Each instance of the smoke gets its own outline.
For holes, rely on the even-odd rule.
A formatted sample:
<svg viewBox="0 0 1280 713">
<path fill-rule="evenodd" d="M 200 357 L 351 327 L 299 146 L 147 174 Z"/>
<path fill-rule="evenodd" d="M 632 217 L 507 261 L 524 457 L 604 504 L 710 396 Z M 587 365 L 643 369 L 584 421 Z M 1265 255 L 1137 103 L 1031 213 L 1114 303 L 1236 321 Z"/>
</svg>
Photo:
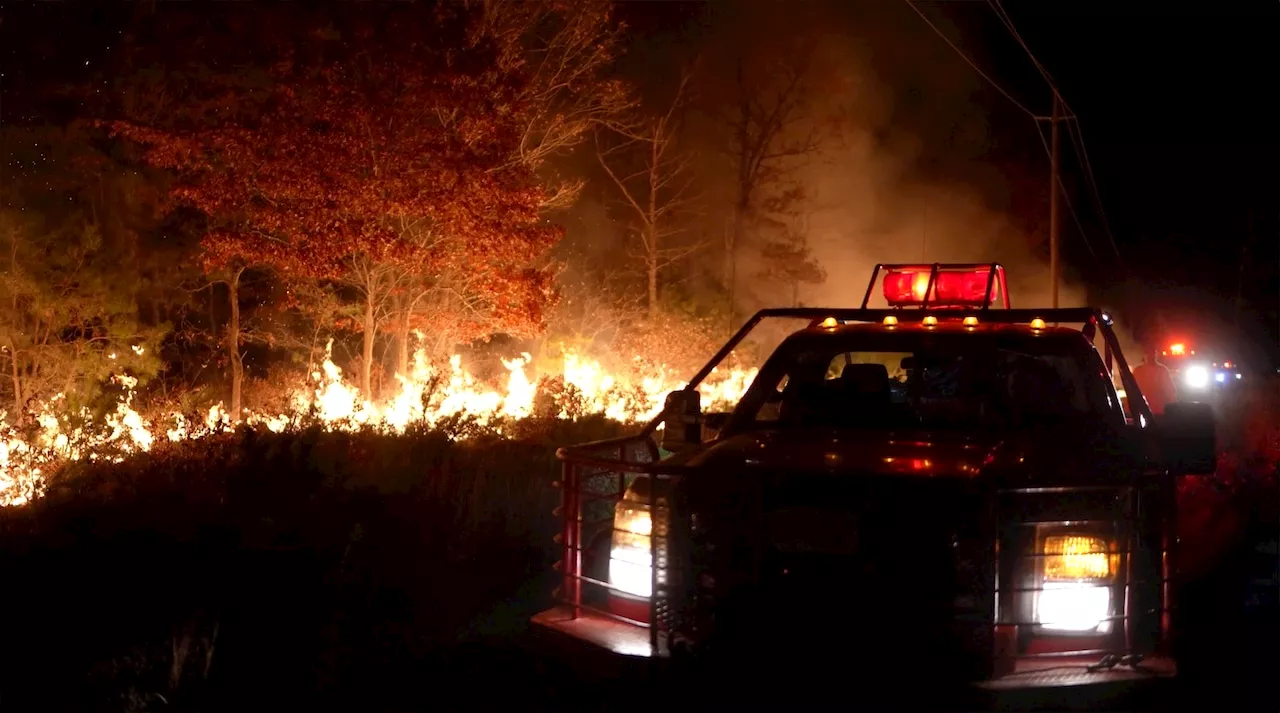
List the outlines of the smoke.
<svg viewBox="0 0 1280 713">
<path fill-rule="evenodd" d="M 845 305 L 860 302 L 870 270 L 877 262 L 1000 262 L 1007 265 L 1016 306 L 1050 306 L 1046 231 L 1031 232 L 1026 225 L 1047 222 L 1016 219 L 1004 209 L 1013 193 L 1044 193 L 1046 186 L 1029 185 L 993 161 L 990 150 L 999 129 L 974 99 L 974 76 L 954 55 L 936 53 L 938 41 L 918 20 L 905 24 L 895 9 L 878 5 L 882 12 L 858 17 L 856 25 L 835 5 L 792 30 L 811 37 L 815 47 L 803 114 L 811 120 L 796 124 L 791 134 L 778 138 L 781 145 L 833 117 L 835 129 L 825 134 L 817 152 L 786 167 L 809 196 L 805 220 L 810 248 L 829 276 L 825 283 L 802 287 L 801 298 L 806 304 Z M 1061 306 L 1083 306 L 1088 298 L 1083 285 L 1067 283 L 1059 289 Z M 755 52 L 790 51 L 787 42 L 749 42 Z M 770 294 L 760 285 L 755 298 L 776 303 L 788 295 Z M 1043 157 L 1029 155 L 1023 161 L 1039 170 Z M 750 275 L 764 265 L 748 264 L 743 271 Z M 744 256 L 749 263 L 759 256 Z"/>
<path fill-rule="evenodd" d="M 735 174 L 727 155 L 725 116 L 732 113 L 737 76 L 788 61 L 800 46 L 813 51 L 799 120 L 778 139 L 779 144 L 798 142 L 812 131 L 822 135 L 816 151 L 781 165 L 789 180 L 803 188 L 807 198 L 801 223 L 814 260 L 827 273 L 824 283 L 800 285 L 800 303 L 816 306 L 859 305 L 876 262 L 999 262 L 1007 268 L 1013 307 L 1049 307 L 1053 302 L 1049 279 L 1047 213 L 1048 166 L 1030 122 L 1021 114 L 1005 122 L 999 107 L 980 102 L 982 82 L 910 9 L 897 3 L 731 3 L 711 4 L 695 33 L 698 95 L 688 114 L 680 148 L 693 154 L 704 211 L 689 221 L 682 238 L 707 243 L 688 265 L 665 272 L 663 284 L 691 291 L 694 302 L 718 300 L 726 269 L 721 240 L 732 211 Z M 568 243 L 598 259 L 624 261 L 627 240 L 617 226 L 610 230 L 602 206 L 610 202 L 606 183 L 602 189 L 586 193 L 570 228 Z M 791 287 L 758 279 L 768 265 L 747 235 L 737 259 L 739 318 L 754 308 L 792 304 Z M 644 76 L 646 106 L 665 112 L 676 73 L 689 62 L 670 62 Z M 1089 290 L 1065 268 L 1057 297 L 1061 307 L 1089 305 Z M 1139 352 L 1122 324 L 1120 331 L 1126 354 L 1134 361 Z M 632 280 L 624 271 L 614 279 Z"/>
<path fill-rule="evenodd" d="M 834 130 L 824 137 L 818 152 L 787 167 L 810 197 L 804 221 L 810 250 L 827 275 L 825 282 L 800 287 L 800 302 L 814 306 L 848 306 L 860 304 L 875 264 L 911 262 L 998 262 L 1006 266 L 1013 307 L 1050 307 L 1053 303 L 1048 256 L 1048 229 L 1047 210 L 1048 159 L 1038 150 L 1010 159 L 995 149 L 1010 138 L 1039 150 L 1034 126 L 1020 116 L 1012 124 L 976 100 L 981 80 L 908 9 L 898 4 L 806 4 L 808 15 L 779 20 L 776 6 L 765 6 L 766 21 L 742 20 L 755 28 L 754 40 L 735 42 L 759 52 L 788 51 L 793 45 L 773 40 L 787 24 L 814 44 L 814 60 L 804 112 L 812 120 L 796 124 L 792 134 L 813 131 L 817 123 L 834 119 Z M 1064 266 L 1057 291 L 1061 308 L 1091 305 L 1089 290 Z M 792 295 L 773 286 L 756 282 L 750 291 L 755 306 L 789 304 Z M 1117 324 L 1117 335 L 1131 362 L 1141 353 L 1125 324 Z M 751 276 L 766 267 L 758 252 L 741 255 L 740 272 Z M 1070 233 L 1065 223 L 1060 226 L 1063 238 Z"/>
</svg>

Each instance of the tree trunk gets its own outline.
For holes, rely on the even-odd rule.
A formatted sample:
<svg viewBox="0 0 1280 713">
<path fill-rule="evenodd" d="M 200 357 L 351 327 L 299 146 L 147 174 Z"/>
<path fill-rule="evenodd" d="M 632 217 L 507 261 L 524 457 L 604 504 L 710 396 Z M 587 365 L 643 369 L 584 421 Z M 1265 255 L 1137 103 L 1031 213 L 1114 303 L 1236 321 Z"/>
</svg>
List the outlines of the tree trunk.
<svg viewBox="0 0 1280 713">
<path fill-rule="evenodd" d="M 409 322 L 408 315 L 403 313 L 398 328 L 396 351 L 395 357 L 396 361 L 396 373 L 406 377 L 410 377 L 409 353 L 410 355 L 410 334 L 408 326 Z"/>
<path fill-rule="evenodd" d="M 650 163 L 648 201 L 648 214 L 646 218 L 647 241 L 647 266 L 648 312 L 651 319 L 656 317 L 658 311 L 657 278 L 660 248 L 657 224 L 659 216 L 657 208 L 658 190 L 659 186 L 657 173 L 661 167 L 660 150 L 660 136 L 655 129 L 654 139 L 650 144 Z"/>
<path fill-rule="evenodd" d="M 659 264 L 656 244 L 652 241 L 657 239 L 651 228 L 649 244 L 650 248 L 646 257 L 648 301 L 648 314 L 651 319 L 656 317 L 659 309 L 658 294 L 658 272 Z"/>
<path fill-rule="evenodd" d="M 375 321 L 374 298 L 372 291 L 368 291 L 366 295 L 366 303 L 363 324 L 364 329 L 363 338 L 361 381 L 361 388 L 364 398 L 368 401 L 374 401 L 371 380 L 376 326 Z"/>
<path fill-rule="evenodd" d="M 13 418 L 15 423 L 21 423 L 25 421 L 24 402 L 20 371 L 18 361 L 18 353 L 11 342 L 8 349 L 11 365 L 11 375 L 14 398 L 14 409 Z"/>
<path fill-rule="evenodd" d="M 396 344 L 395 363 L 396 373 L 405 377 L 409 377 L 410 329 L 409 301 L 402 296 L 397 302 L 398 321 L 396 325 L 396 334 L 395 338 Z"/>
<path fill-rule="evenodd" d="M 738 328 L 736 311 L 737 303 L 737 275 L 739 246 L 742 238 L 743 218 L 743 210 L 741 206 L 735 208 L 732 220 L 731 233 L 728 243 L 727 267 L 728 275 L 727 279 L 729 326 L 729 334 L 734 333 Z"/>
<path fill-rule="evenodd" d="M 241 416 L 242 398 L 243 367 L 242 358 L 239 348 L 241 335 L 238 284 L 242 272 L 237 272 L 227 281 L 230 316 L 227 326 L 226 347 L 231 367 L 231 401 L 229 413 L 232 422 L 238 422 Z"/>
</svg>

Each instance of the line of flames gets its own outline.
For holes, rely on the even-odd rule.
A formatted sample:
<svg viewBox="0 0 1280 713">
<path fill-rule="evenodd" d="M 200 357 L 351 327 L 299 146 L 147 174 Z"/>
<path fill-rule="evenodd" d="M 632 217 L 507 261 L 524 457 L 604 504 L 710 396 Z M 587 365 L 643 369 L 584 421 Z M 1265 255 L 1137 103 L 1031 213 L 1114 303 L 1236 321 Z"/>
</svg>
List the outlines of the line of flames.
<svg viewBox="0 0 1280 713">
<path fill-rule="evenodd" d="M 660 413 L 666 392 L 686 386 L 664 371 L 635 380 L 610 373 L 600 362 L 571 351 L 563 355 L 559 370 L 530 377 L 526 370 L 532 360 L 529 354 L 501 361 L 508 371 L 504 389 L 484 384 L 463 367 L 460 354 L 452 356 L 447 370 L 435 368 L 420 350 L 416 355 L 410 375 L 395 375 L 401 387 L 393 397 L 379 404 L 362 399 L 358 389 L 343 380 L 342 370 L 331 359 L 331 341 L 319 369 L 311 374 L 312 385 L 293 394 L 291 411 L 273 416 L 246 412 L 243 421 L 278 433 L 300 423 L 317 423 L 330 430 L 352 430 L 371 427 L 402 433 L 413 424 L 434 426 L 444 420 L 463 416 L 501 432 L 503 423 L 530 417 L 540 390 L 557 377 L 576 391 L 577 413 L 599 414 L 616 421 L 630 423 L 647 421 Z M 0 414 L 0 507 L 22 505 L 42 492 L 46 476 L 68 461 L 120 461 L 132 454 L 149 451 L 159 438 L 175 441 L 197 438 L 231 427 L 231 419 L 221 402 L 211 407 L 200 424 L 179 413 L 148 421 L 133 406 L 136 377 L 119 375 L 112 378 L 124 389 L 124 396 L 102 422 L 94 424 L 86 410 L 73 419 L 61 405 L 65 397 L 59 393 L 35 415 L 36 435 L 25 437 Z M 699 387 L 704 409 L 737 402 L 757 374 L 755 368 L 715 371 Z M 563 409 L 557 415 L 567 419 L 574 415 Z"/>
</svg>

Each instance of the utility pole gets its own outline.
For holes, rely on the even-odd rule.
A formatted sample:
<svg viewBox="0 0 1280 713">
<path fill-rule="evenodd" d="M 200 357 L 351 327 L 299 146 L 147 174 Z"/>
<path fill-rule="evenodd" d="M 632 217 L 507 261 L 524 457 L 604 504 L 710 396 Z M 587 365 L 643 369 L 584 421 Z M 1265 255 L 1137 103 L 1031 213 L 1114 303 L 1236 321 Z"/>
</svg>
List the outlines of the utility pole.
<svg viewBox="0 0 1280 713">
<path fill-rule="evenodd" d="M 1051 156 L 1049 237 L 1050 241 L 1050 270 L 1052 306 L 1055 310 L 1059 308 L 1060 263 L 1059 248 L 1059 142 L 1060 100 L 1056 89 L 1053 95 L 1051 126 Z"/>
</svg>

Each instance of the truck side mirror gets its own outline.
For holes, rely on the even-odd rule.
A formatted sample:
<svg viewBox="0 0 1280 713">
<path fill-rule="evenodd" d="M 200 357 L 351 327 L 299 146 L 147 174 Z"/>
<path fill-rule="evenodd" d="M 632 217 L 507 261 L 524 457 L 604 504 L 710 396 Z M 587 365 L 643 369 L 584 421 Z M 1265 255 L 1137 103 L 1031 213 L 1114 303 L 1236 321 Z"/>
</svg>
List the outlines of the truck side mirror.
<svg viewBox="0 0 1280 713">
<path fill-rule="evenodd" d="M 662 437 L 661 448 L 666 451 L 678 452 L 701 444 L 702 420 L 700 394 L 695 390 L 679 390 L 670 392 L 666 398 L 663 414 L 664 427 Z"/>
<path fill-rule="evenodd" d="M 1176 402 L 1168 404 L 1162 417 L 1157 421 L 1162 453 L 1168 467 L 1177 475 L 1209 475 L 1217 469 L 1216 424 L 1211 404 L 1192 402 Z"/>
</svg>

